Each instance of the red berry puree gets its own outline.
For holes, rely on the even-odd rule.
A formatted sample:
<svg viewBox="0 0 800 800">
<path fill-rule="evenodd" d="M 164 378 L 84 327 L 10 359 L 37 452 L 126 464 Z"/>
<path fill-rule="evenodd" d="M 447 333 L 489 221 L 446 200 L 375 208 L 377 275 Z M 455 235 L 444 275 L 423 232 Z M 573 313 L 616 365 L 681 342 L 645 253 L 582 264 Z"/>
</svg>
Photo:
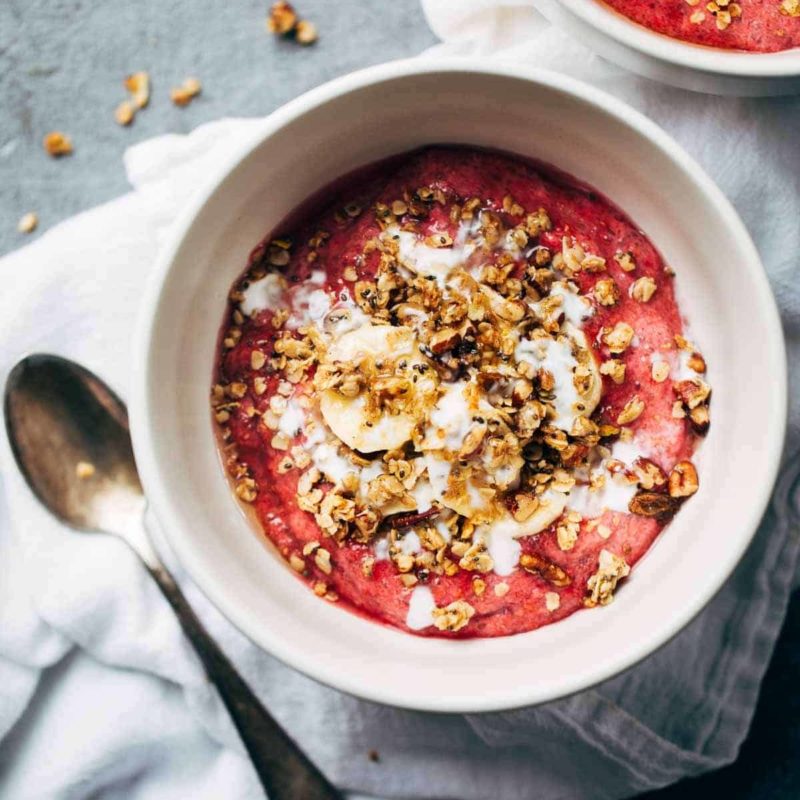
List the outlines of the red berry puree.
<svg viewBox="0 0 800 800">
<path fill-rule="evenodd" d="M 636 22 L 656 32 L 692 43 L 717 48 L 766 53 L 786 50 L 800 46 L 800 0 L 717 0 L 713 2 L 678 0 L 605 0 L 606 4 Z"/>
<path fill-rule="evenodd" d="M 710 393 L 704 359 L 685 329 L 674 291 L 674 274 L 642 231 L 605 197 L 553 168 L 506 154 L 440 145 L 393 158 L 348 175 L 309 200 L 255 249 L 233 288 L 221 332 L 211 400 L 222 458 L 233 489 L 290 568 L 324 601 L 416 635 L 458 638 L 503 636 L 533 630 L 583 609 L 607 606 L 664 527 L 700 486 L 692 460 L 696 442 L 708 430 Z"/>
</svg>

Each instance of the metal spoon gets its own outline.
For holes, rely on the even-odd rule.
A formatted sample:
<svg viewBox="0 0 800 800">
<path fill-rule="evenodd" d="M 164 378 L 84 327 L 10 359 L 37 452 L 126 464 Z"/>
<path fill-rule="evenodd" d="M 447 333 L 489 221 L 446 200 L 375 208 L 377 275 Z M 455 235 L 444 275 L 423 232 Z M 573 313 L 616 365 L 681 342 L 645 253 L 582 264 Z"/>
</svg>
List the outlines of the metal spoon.
<svg viewBox="0 0 800 800">
<path fill-rule="evenodd" d="M 18 362 L 8 377 L 5 394 L 5 416 L 7 432 L 18 464 L 33 493 L 59 520 L 80 531 L 110 533 L 122 539 L 137 553 L 169 602 L 227 708 L 235 724 L 270 800 L 343 800 L 343 796 L 333 787 L 268 713 L 202 625 L 152 546 L 142 520 L 146 503 L 135 466 L 125 406 L 99 378 L 73 362 L 55 355 L 32 355 Z"/>
</svg>

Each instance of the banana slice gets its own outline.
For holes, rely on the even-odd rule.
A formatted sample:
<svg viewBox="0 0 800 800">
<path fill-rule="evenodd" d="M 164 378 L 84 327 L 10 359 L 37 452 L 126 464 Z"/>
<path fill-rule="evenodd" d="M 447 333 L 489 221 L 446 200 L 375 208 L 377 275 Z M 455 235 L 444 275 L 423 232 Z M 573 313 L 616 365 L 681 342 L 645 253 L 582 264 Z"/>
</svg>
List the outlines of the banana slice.
<svg viewBox="0 0 800 800">
<path fill-rule="evenodd" d="M 554 337 L 544 336 L 520 341 L 515 350 L 515 359 L 519 362 L 526 362 L 537 368 L 544 368 L 554 378 L 553 403 L 555 410 L 554 426 L 571 433 L 577 417 L 589 417 L 601 400 L 602 382 L 598 367 L 582 330 L 567 322 L 563 331 Z"/>
<path fill-rule="evenodd" d="M 541 496 L 539 509 L 523 524 L 506 515 L 495 521 L 476 530 L 476 534 L 483 539 L 494 564 L 494 572 L 499 575 L 508 575 L 516 569 L 521 551 L 521 546 L 517 540 L 521 537 L 536 534 L 553 524 L 562 514 L 565 508 L 567 498 L 565 494 L 549 489 Z"/>
<path fill-rule="evenodd" d="M 416 413 L 384 413 L 376 420 L 367 418 L 367 398 L 365 391 L 354 397 L 344 396 L 335 389 L 328 389 L 320 395 L 320 410 L 324 420 L 333 433 L 351 448 L 365 453 L 398 448 L 410 439 L 418 420 Z M 410 329 L 403 327 L 379 326 L 367 324 L 343 335 L 327 349 L 326 362 L 354 362 L 370 356 L 377 361 L 404 357 L 408 368 L 426 361 L 419 352 L 415 335 Z M 425 378 L 415 383 L 413 391 L 422 397 L 434 391 L 433 370 L 427 370 Z M 419 408 L 424 403 L 416 402 L 412 406 Z"/>
<path fill-rule="evenodd" d="M 427 452 L 424 457 L 427 467 L 428 480 L 432 488 L 432 492 L 436 500 L 441 504 L 468 518 L 472 518 L 477 515 L 490 513 L 494 505 L 495 491 L 490 488 L 480 486 L 470 478 L 459 480 L 451 481 L 451 474 L 454 464 L 436 452 Z"/>
</svg>

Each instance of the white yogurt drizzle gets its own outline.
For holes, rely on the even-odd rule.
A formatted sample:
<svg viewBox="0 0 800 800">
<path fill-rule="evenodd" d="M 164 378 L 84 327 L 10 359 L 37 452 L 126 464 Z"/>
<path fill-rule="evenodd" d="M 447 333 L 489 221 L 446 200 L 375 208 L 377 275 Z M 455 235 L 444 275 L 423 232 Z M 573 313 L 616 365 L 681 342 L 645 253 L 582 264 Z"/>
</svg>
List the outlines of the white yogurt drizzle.
<svg viewBox="0 0 800 800">
<path fill-rule="evenodd" d="M 413 630 L 420 630 L 433 625 L 433 610 L 437 607 L 431 591 L 429 587 L 425 586 L 415 586 L 411 593 L 406 620 L 406 626 Z"/>
<path fill-rule="evenodd" d="M 554 406 L 556 414 L 553 424 L 567 432 L 571 431 L 575 420 L 578 415 L 575 410 L 575 405 L 581 399 L 573 380 L 578 363 L 572 352 L 571 338 L 563 337 L 557 340 L 548 337 L 534 340 L 521 340 L 515 349 L 515 358 L 518 362 L 523 361 L 537 368 L 544 368 L 554 377 Z"/>
</svg>

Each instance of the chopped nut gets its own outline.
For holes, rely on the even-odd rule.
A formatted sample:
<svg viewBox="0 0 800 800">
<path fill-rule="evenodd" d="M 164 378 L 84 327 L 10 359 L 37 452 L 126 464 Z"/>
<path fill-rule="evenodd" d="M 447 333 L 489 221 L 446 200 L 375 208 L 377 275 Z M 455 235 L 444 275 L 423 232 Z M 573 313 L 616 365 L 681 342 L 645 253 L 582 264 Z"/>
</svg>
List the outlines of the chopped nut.
<svg viewBox="0 0 800 800">
<path fill-rule="evenodd" d="M 452 349 L 460 343 L 461 337 L 459 331 L 454 328 L 445 328 L 433 334 L 429 344 L 431 351 L 437 355 Z"/>
<path fill-rule="evenodd" d="M 191 77 L 185 79 L 181 86 L 171 89 L 170 96 L 174 105 L 182 107 L 188 105 L 195 97 L 201 93 L 202 87 L 200 82 L 197 78 Z"/>
<path fill-rule="evenodd" d="M 69 135 L 56 131 L 47 133 L 43 140 L 43 145 L 46 152 L 53 157 L 59 157 L 73 153 L 73 146 Z"/>
<path fill-rule="evenodd" d="M 625 379 L 626 366 L 623 362 L 617 359 L 610 359 L 603 362 L 600 366 L 599 370 L 601 374 L 609 376 L 615 384 L 619 385 L 623 383 Z"/>
<path fill-rule="evenodd" d="M 560 594 L 553 592 L 546 592 L 545 595 L 545 602 L 546 608 L 549 612 L 553 612 L 560 607 Z"/>
<path fill-rule="evenodd" d="M 282 0 L 277 1 L 279 2 L 274 2 L 270 8 L 267 23 L 267 28 L 269 32 L 279 35 L 285 35 L 292 32 L 297 24 L 298 20 L 295 10 L 291 4 Z"/>
<path fill-rule="evenodd" d="M 580 514 L 576 512 L 570 512 L 562 518 L 556 528 L 556 535 L 559 548 L 563 551 L 571 550 L 576 544 L 578 537 L 582 518 Z"/>
<path fill-rule="evenodd" d="M 709 398 L 711 391 L 709 386 L 699 379 L 691 379 L 678 382 L 673 385 L 673 390 L 675 394 L 689 410 L 693 409 L 702 404 Z"/>
<path fill-rule="evenodd" d="M 310 45 L 317 41 L 318 37 L 317 27 L 312 23 L 306 20 L 300 20 L 295 27 L 295 40 L 302 45 Z"/>
<path fill-rule="evenodd" d="M 602 306 L 613 306 L 618 302 L 620 295 L 618 286 L 613 279 L 609 278 L 599 280 L 595 285 L 593 292 L 596 299 Z"/>
<path fill-rule="evenodd" d="M 623 558 L 604 549 L 599 554 L 597 572 L 588 579 L 587 584 L 588 595 L 585 601 L 586 606 L 607 605 L 613 600 L 613 593 L 619 580 L 630 574 L 630 567 Z"/>
<path fill-rule="evenodd" d="M 607 345 L 611 353 L 616 354 L 624 352 L 630 345 L 635 334 L 634 330 L 628 323 L 622 322 L 617 322 L 613 329 L 603 329 L 602 341 Z"/>
<path fill-rule="evenodd" d="M 252 478 L 243 478 L 235 485 L 235 493 L 244 502 L 252 503 L 257 498 L 257 490 L 255 482 Z"/>
<path fill-rule="evenodd" d="M 358 273 L 355 267 L 351 265 L 346 267 L 343 271 L 343 276 L 344 280 L 351 282 L 356 282 L 358 279 Z"/>
<path fill-rule="evenodd" d="M 294 462 L 290 456 L 286 456 L 278 462 L 277 469 L 278 474 L 285 474 L 295 467 Z"/>
<path fill-rule="evenodd" d="M 267 386 L 267 382 L 265 377 L 258 376 L 254 378 L 253 386 L 254 392 L 258 397 L 262 395 L 266 392 Z"/>
<path fill-rule="evenodd" d="M 486 586 L 486 582 L 479 578 L 475 578 L 472 583 L 472 587 L 473 591 L 476 596 L 481 596 L 485 592 Z"/>
<path fill-rule="evenodd" d="M 636 268 L 636 263 L 632 253 L 628 252 L 619 252 L 615 254 L 614 259 L 624 272 L 633 272 Z"/>
<path fill-rule="evenodd" d="M 331 555 L 329 551 L 324 548 L 317 548 L 314 554 L 314 561 L 316 566 L 325 574 L 331 574 L 332 570 L 331 559 Z"/>
<path fill-rule="evenodd" d="M 678 505 L 675 499 L 668 495 L 654 492 L 640 492 L 632 498 L 629 504 L 629 511 L 634 514 L 649 517 L 654 517 L 658 519 L 665 519 L 670 517 L 677 511 Z"/>
<path fill-rule="evenodd" d="M 266 363 L 267 359 L 265 354 L 258 350 L 252 350 L 250 360 L 252 370 L 259 370 L 263 368 Z"/>
<path fill-rule="evenodd" d="M 75 470 L 76 476 L 80 479 L 85 479 L 94 475 L 96 471 L 95 465 L 90 462 L 80 461 L 76 465 Z"/>
<path fill-rule="evenodd" d="M 21 217 L 17 225 L 18 232 L 26 234 L 33 232 L 38 227 L 38 215 L 34 212 L 28 212 Z"/>
<path fill-rule="evenodd" d="M 292 568 L 296 571 L 302 573 L 305 568 L 305 561 L 296 554 L 292 554 L 289 559 L 289 563 Z"/>
<path fill-rule="evenodd" d="M 135 113 L 134 104 L 130 101 L 122 101 L 117 107 L 114 114 L 115 120 L 120 126 L 127 126 L 133 121 Z"/>
<path fill-rule="evenodd" d="M 617 421 L 617 425 L 625 425 L 638 419 L 644 410 L 646 404 L 637 396 L 633 396 L 626 404 L 618 416 Z"/>
<path fill-rule="evenodd" d="M 677 463 L 670 472 L 669 479 L 669 492 L 671 497 L 676 498 L 686 498 L 696 493 L 699 487 L 699 481 L 696 469 L 692 462 L 684 460 Z"/>
<path fill-rule="evenodd" d="M 539 506 L 539 500 L 535 495 L 527 493 L 519 493 L 514 496 L 513 513 L 514 519 L 519 522 L 525 522 L 532 516 Z"/>
<path fill-rule="evenodd" d="M 643 457 L 639 457 L 634 461 L 633 470 L 637 477 L 639 486 L 643 489 L 650 490 L 662 486 L 666 483 L 667 477 L 658 465 L 648 459 Z"/>
<path fill-rule="evenodd" d="M 673 418 L 678 419 L 682 419 L 686 417 L 686 413 L 684 409 L 683 404 L 679 399 L 673 403 L 672 410 L 671 414 Z"/>
<path fill-rule="evenodd" d="M 704 436 L 707 432 L 710 426 L 710 415 L 708 406 L 704 405 L 700 405 L 690 411 L 689 415 L 691 424 L 694 431 L 699 435 Z"/>
<path fill-rule="evenodd" d="M 505 582 L 500 582 L 495 585 L 493 590 L 495 595 L 498 597 L 502 597 L 506 595 L 510 590 L 510 586 Z"/>
<path fill-rule="evenodd" d="M 557 587 L 563 587 L 571 584 L 571 578 L 562 568 L 538 555 L 534 554 L 523 554 L 520 558 L 519 564 L 525 571 L 538 576 Z"/>
<path fill-rule="evenodd" d="M 699 374 L 704 374 L 706 371 L 706 364 L 704 359 L 701 354 L 697 352 L 693 352 L 689 357 L 687 361 L 687 366 L 695 372 Z"/>
<path fill-rule="evenodd" d="M 462 600 L 457 600 L 442 608 L 434 608 L 432 612 L 435 627 L 439 630 L 446 631 L 455 632 L 465 627 L 475 613 L 475 609 L 468 603 Z"/>
<path fill-rule="evenodd" d="M 271 444 L 272 448 L 278 450 L 286 450 L 290 447 L 291 441 L 289 437 L 282 433 L 277 433 L 272 437 Z"/>
<path fill-rule="evenodd" d="M 150 96 L 150 80 L 148 72 L 140 71 L 127 76 L 124 82 L 124 86 L 132 95 L 133 103 L 137 109 L 142 109 L 148 105 Z"/>
<path fill-rule="evenodd" d="M 645 303 L 649 302 L 656 291 L 657 287 L 656 282 L 651 278 L 646 276 L 638 279 L 632 284 L 629 290 L 630 297 L 638 302 Z"/>
</svg>

